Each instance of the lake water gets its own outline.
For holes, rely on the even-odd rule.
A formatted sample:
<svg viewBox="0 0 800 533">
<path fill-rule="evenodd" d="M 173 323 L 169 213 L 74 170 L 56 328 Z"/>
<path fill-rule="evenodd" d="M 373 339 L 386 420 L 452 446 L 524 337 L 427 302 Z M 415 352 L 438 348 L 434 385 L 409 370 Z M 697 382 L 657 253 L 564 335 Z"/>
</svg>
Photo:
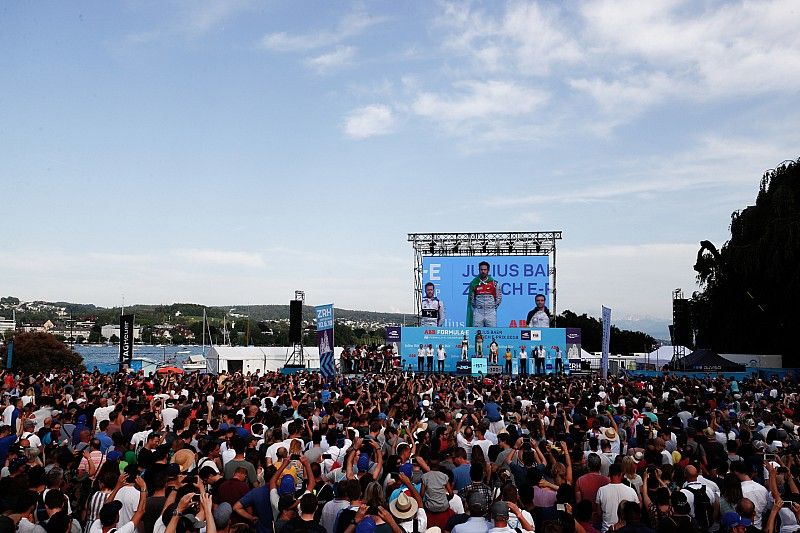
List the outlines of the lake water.
<svg viewBox="0 0 800 533">
<path fill-rule="evenodd" d="M 119 352 L 119 347 L 114 345 L 77 345 L 73 348 L 83 357 L 86 368 L 90 371 L 95 367 L 103 373 L 115 372 L 118 368 Z M 159 362 L 166 360 L 179 367 L 189 355 L 203 355 L 203 346 L 168 346 L 134 345 L 134 357 L 146 357 Z M 206 345 L 206 356 L 211 348 Z"/>
</svg>

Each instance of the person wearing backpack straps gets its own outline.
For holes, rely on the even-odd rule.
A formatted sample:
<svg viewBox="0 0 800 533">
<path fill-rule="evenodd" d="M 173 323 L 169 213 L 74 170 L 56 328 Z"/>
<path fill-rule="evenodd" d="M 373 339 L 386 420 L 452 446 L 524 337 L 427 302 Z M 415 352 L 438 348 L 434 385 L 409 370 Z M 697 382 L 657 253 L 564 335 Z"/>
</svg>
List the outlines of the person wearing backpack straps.
<svg viewBox="0 0 800 533">
<path fill-rule="evenodd" d="M 688 465 L 685 470 L 686 479 L 682 491 L 685 493 L 691 509 L 691 514 L 703 529 L 709 531 L 717 531 L 719 528 L 720 505 L 719 496 L 719 489 L 715 490 L 716 484 L 709 480 L 702 478 L 694 465 Z"/>
<path fill-rule="evenodd" d="M 98 519 L 91 524 L 88 533 L 134 533 L 140 523 L 145 511 L 145 505 L 147 493 L 147 488 L 145 482 L 141 477 L 137 476 L 135 482 L 136 487 L 139 491 L 139 501 L 135 512 L 132 516 L 130 520 L 123 524 L 119 524 L 119 515 L 122 508 L 122 502 L 112 498 L 120 487 L 119 483 L 115 488 L 110 500 L 100 509 Z"/>
</svg>

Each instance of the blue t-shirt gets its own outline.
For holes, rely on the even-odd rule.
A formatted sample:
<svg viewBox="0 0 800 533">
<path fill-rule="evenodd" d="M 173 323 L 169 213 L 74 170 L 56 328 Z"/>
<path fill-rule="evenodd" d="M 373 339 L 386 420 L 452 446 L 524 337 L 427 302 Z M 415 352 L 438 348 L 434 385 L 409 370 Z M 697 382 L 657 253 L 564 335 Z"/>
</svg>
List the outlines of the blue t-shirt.
<svg viewBox="0 0 800 533">
<path fill-rule="evenodd" d="M 463 464 L 453 469 L 453 474 L 454 490 L 458 491 L 465 487 L 471 483 L 470 470 L 470 464 Z"/>
<path fill-rule="evenodd" d="M 113 441 L 110 436 L 103 432 L 96 433 L 96 437 L 101 443 L 100 451 L 104 454 L 108 451 L 109 447 L 113 446 Z"/>
<path fill-rule="evenodd" d="M 12 434 L 0 439 L 0 464 L 5 464 L 10 447 L 15 443 L 17 439 L 15 434 Z"/>
<path fill-rule="evenodd" d="M 500 412 L 500 409 L 497 403 L 493 402 L 488 402 L 490 403 L 485 404 L 485 411 L 486 409 L 488 419 L 492 422 L 497 422 L 502 420 L 502 416 Z"/>
<path fill-rule="evenodd" d="M 259 518 L 255 528 L 256 533 L 273 533 L 273 517 L 269 485 L 255 488 L 251 490 L 238 501 L 244 508 L 251 507 L 253 510 L 253 514 Z"/>
</svg>

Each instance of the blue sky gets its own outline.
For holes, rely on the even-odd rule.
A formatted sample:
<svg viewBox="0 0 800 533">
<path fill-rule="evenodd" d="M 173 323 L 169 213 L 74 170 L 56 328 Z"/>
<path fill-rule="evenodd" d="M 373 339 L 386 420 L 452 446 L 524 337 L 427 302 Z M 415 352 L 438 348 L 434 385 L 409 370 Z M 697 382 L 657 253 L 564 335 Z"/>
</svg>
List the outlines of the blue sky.
<svg viewBox="0 0 800 533">
<path fill-rule="evenodd" d="M 798 89 L 800 85 L 800 6 L 795 2 L 576 2 L 402 3 L 264 2 L 262 1 L 4 3 L 0 10 L 0 196 L 3 200 L 3 256 L 0 260 L 0 292 L 28 299 L 61 299 L 117 306 L 123 293 L 127 302 L 193 301 L 211 305 L 284 302 L 302 288 L 311 304 L 333 301 L 340 307 L 409 312 L 412 308 L 412 254 L 405 237 L 408 232 L 564 230 L 559 256 L 559 307 L 598 314 L 601 303 L 624 315 L 670 316 L 670 290 L 695 288 L 692 267 L 699 240 L 725 241 L 730 213 L 753 202 L 762 171 L 798 154 Z"/>
</svg>

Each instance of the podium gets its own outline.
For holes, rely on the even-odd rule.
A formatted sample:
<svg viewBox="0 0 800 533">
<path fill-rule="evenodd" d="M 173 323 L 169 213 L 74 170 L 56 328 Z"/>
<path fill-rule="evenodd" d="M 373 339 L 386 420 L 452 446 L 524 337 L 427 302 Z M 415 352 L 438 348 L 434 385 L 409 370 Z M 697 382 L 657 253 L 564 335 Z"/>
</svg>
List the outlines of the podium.
<svg viewBox="0 0 800 533">
<path fill-rule="evenodd" d="M 472 374 L 472 363 L 468 360 L 459 360 L 456 365 L 456 373 L 460 375 L 468 375 Z"/>
<path fill-rule="evenodd" d="M 486 358 L 476 358 L 471 358 L 471 372 L 473 376 L 487 375 L 488 371 Z"/>
<path fill-rule="evenodd" d="M 490 375 L 495 375 L 502 374 L 502 368 L 503 367 L 498 364 L 492 364 L 488 365 L 488 372 L 486 372 Z"/>
</svg>

